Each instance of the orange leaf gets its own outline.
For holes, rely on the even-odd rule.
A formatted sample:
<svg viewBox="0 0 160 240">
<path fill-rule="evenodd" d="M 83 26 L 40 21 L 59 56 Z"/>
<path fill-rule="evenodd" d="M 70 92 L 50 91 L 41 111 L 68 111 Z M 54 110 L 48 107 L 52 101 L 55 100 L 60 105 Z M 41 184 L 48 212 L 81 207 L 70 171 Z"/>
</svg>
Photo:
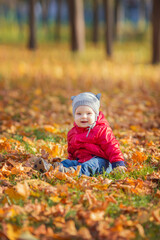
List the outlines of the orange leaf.
<svg viewBox="0 0 160 240">
<path fill-rule="evenodd" d="M 73 183 L 75 183 L 77 182 L 65 173 L 57 171 L 54 171 L 53 173 L 55 177 L 61 180 L 66 180 Z"/>
<path fill-rule="evenodd" d="M 132 158 L 133 162 L 136 163 L 142 163 L 147 160 L 147 157 L 144 153 L 136 151 L 137 152 L 133 153 Z"/>
<path fill-rule="evenodd" d="M 4 215 L 5 213 L 4 209 L 0 208 L 0 220 L 4 219 Z"/>
<path fill-rule="evenodd" d="M 2 150 L 7 151 L 11 150 L 11 146 L 7 141 L 7 140 L 3 142 L 0 142 L 0 151 L 4 151 Z"/>
<path fill-rule="evenodd" d="M 155 220 L 159 223 L 160 223 L 160 208 L 159 208 L 155 210 L 154 210 L 152 214 Z"/>
<path fill-rule="evenodd" d="M 1 171 L 3 175 L 9 176 L 11 173 L 11 172 L 9 169 L 8 171 L 8 167 L 6 163 L 5 163 L 2 168 Z"/>
<path fill-rule="evenodd" d="M 56 128 L 50 125 L 45 125 L 44 127 L 45 131 L 52 133 L 57 133 L 58 131 Z"/>
<path fill-rule="evenodd" d="M 91 235 L 89 230 L 85 227 L 81 227 L 78 231 L 77 235 L 78 233 L 78 237 L 81 237 L 79 238 L 84 239 L 85 237 L 86 240 L 90 240 L 91 239 L 92 240 L 92 235 Z"/>
</svg>

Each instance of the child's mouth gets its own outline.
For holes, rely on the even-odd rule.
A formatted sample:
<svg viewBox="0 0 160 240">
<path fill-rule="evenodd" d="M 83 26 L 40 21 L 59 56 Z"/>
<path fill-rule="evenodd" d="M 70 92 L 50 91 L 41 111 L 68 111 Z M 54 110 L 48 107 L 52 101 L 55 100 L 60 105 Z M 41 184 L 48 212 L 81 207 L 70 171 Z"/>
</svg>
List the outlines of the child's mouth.
<svg viewBox="0 0 160 240">
<path fill-rule="evenodd" d="M 87 123 L 87 121 L 81 121 L 81 123 Z"/>
</svg>

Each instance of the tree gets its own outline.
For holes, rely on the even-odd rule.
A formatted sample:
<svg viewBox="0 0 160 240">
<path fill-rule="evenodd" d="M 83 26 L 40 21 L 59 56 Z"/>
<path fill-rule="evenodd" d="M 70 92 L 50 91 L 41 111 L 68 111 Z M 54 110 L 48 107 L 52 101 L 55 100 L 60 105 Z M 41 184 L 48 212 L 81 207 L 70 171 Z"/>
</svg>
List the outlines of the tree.
<svg viewBox="0 0 160 240">
<path fill-rule="evenodd" d="M 113 31 L 114 36 L 113 36 L 115 40 L 117 37 L 117 31 L 118 27 L 119 15 L 120 7 L 122 2 L 120 1 L 122 0 L 115 0 L 114 9 L 114 33 Z"/>
<path fill-rule="evenodd" d="M 36 39 L 36 27 L 35 12 L 35 0 L 29 0 L 29 40 L 28 45 L 29 49 L 35 50 L 37 46 Z"/>
<path fill-rule="evenodd" d="M 55 39 L 59 41 L 60 41 L 60 37 L 61 27 L 61 12 L 62 4 L 62 0 L 57 0 L 57 14 L 56 18 L 55 33 Z"/>
<path fill-rule="evenodd" d="M 105 21 L 105 43 L 106 51 L 107 55 L 111 57 L 112 53 L 113 36 L 113 1 L 111 0 L 103 0 L 104 7 Z"/>
<path fill-rule="evenodd" d="M 160 62 L 160 0 L 153 0 L 153 4 L 152 17 L 152 27 L 153 31 L 152 40 L 152 47 L 153 51 L 152 62 L 154 64 L 156 64 Z"/>
<path fill-rule="evenodd" d="M 85 29 L 83 5 L 83 0 L 68 0 L 69 8 L 70 25 L 71 29 L 71 47 L 72 51 L 80 51 L 84 50 L 85 44 Z"/>
<path fill-rule="evenodd" d="M 98 11 L 99 5 L 98 0 L 94 0 L 93 3 L 93 41 L 96 45 L 98 41 L 98 34 L 99 36 L 98 27 Z"/>
<path fill-rule="evenodd" d="M 42 7 L 42 21 L 44 26 L 46 27 L 48 22 L 48 9 L 49 1 L 47 0 L 43 0 L 41 1 Z"/>
</svg>

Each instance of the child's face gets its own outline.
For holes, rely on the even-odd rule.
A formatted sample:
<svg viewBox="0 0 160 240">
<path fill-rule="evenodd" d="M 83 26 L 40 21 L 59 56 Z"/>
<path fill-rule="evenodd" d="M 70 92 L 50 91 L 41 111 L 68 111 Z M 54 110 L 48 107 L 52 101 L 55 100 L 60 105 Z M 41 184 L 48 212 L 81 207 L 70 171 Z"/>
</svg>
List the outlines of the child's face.
<svg viewBox="0 0 160 240">
<path fill-rule="evenodd" d="M 96 119 L 96 115 L 94 111 L 88 106 L 80 106 L 76 109 L 75 114 L 75 122 L 79 128 L 80 127 L 85 128 L 94 123 Z"/>
</svg>

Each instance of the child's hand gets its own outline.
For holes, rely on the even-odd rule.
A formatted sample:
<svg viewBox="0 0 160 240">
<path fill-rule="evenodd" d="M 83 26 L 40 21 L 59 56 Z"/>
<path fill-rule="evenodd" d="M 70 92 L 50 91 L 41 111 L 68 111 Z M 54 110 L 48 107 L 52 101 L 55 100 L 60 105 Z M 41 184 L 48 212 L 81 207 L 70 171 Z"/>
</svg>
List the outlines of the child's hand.
<svg viewBox="0 0 160 240">
<path fill-rule="evenodd" d="M 123 166 L 116 166 L 118 167 L 114 168 L 112 172 L 117 173 L 117 172 L 124 173 L 125 173 L 126 170 L 127 172 L 127 168 Z"/>
</svg>

